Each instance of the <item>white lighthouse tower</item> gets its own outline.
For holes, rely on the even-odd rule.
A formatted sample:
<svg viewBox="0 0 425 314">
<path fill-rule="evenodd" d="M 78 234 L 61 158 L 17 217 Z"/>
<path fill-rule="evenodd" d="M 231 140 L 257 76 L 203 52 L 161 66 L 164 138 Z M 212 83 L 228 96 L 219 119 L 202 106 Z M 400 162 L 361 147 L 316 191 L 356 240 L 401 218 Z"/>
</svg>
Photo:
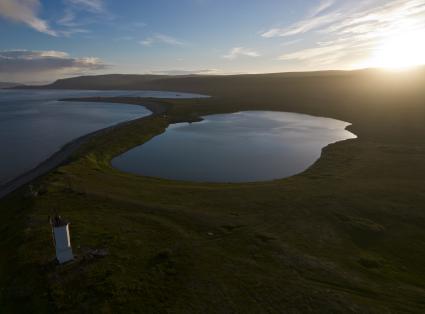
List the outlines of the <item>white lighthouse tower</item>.
<svg viewBox="0 0 425 314">
<path fill-rule="evenodd" d="M 69 227 L 69 223 L 62 219 L 60 216 L 56 215 L 50 221 L 52 227 L 52 231 L 53 237 L 56 253 L 56 257 L 59 263 L 62 264 L 69 261 L 73 260 L 74 258 L 70 241 Z"/>
</svg>

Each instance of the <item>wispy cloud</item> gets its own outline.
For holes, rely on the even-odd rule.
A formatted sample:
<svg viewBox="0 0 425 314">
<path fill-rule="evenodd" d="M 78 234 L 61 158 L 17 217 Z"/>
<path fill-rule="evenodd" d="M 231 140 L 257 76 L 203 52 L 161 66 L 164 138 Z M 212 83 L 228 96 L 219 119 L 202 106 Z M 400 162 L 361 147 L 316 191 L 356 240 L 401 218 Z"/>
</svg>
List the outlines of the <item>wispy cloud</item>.
<svg viewBox="0 0 425 314">
<path fill-rule="evenodd" d="M 96 13 L 104 12 L 105 10 L 105 5 L 103 0 L 67 0 L 68 3 L 72 5 L 81 9 L 82 9 Z"/>
<path fill-rule="evenodd" d="M 76 16 L 75 12 L 69 8 L 67 8 L 64 13 L 63 17 L 58 20 L 57 23 L 64 26 L 71 27 L 79 26 L 80 25 L 75 22 Z"/>
<path fill-rule="evenodd" d="M 425 30 L 425 0 L 392 0 L 388 1 L 378 0 L 360 1 L 339 4 L 332 1 L 323 1 L 306 17 L 284 28 L 274 28 L 262 33 L 262 37 L 268 38 L 277 37 L 290 37 L 295 40 L 305 33 L 314 32 L 315 40 L 311 46 L 303 49 L 282 54 L 278 59 L 287 61 L 292 60 L 314 63 L 327 64 L 335 63 L 344 58 L 365 56 L 378 45 L 389 38 L 418 30 Z"/>
<path fill-rule="evenodd" d="M 5 78 L 10 77 L 18 80 L 23 77 L 27 80 L 31 77 L 35 78 L 40 77 L 45 77 L 61 75 L 71 75 L 77 73 L 91 73 L 91 72 L 105 69 L 111 67 L 98 58 L 94 57 L 85 57 L 77 58 L 71 57 L 68 53 L 61 51 L 41 51 L 19 50 L 9 50 L 7 51 L 0 51 L 0 78 L 4 79 Z"/>
<path fill-rule="evenodd" d="M 283 37 L 295 35 L 304 33 L 312 30 L 322 26 L 331 24 L 335 19 L 339 18 L 341 12 L 332 12 L 328 14 L 320 15 L 325 11 L 335 4 L 335 0 L 322 0 L 317 6 L 310 10 L 310 12 L 307 17 L 287 27 L 281 28 L 272 28 L 267 31 L 262 33 L 261 36 L 266 38 L 279 37 Z"/>
<path fill-rule="evenodd" d="M 85 33 L 90 32 L 87 25 L 113 20 L 115 17 L 107 8 L 104 0 L 64 0 L 65 7 L 63 16 L 56 21 L 57 24 L 65 28 L 66 29 L 59 32 L 60 35 L 68 36 L 77 33 Z"/>
<path fill-rule="evenodd" d="M 129 25 L 132 26 L 136 28 L 143 28 L 147 26 L 148 25 L 144 22 L 134 22 Z"/>
<path fill-rule="evenodd" d="M 83 11 L 92 16 L 95 15 L 110 18 L 112 15 L 107 11 L 103 0 L 64 0 L 65 5 L 64 14 L 62 17 L 54 21 L 56 23 L 49 23 L 47 20 L 40 17 L 39 12 L 42 8 L 40 0 L 0 0 L 0 16 L 8 20 L 24 24 L 39 32 L 54 36 L 69 36 L 78 33 L 85 33 L 90 32 L 82 26 L 93 22 L 93 16 L 89 20 L 88 15 L 84 22 L 79 20 L 79 12 Z M 55 25 L 54 29 L 51 25 Z"/>
<path fill-rule="evenodd" d="M 284 54 L 278 57 L 278 60 L 289 61 L 287 60 L 307 61 L 312 60 L 320 65 L 326 65 L 331 64 L 339 59 L 345 55 L 344 51 L 345 45 L 333 45 L 331 46 L 325 46 L 321 47 L 309 48 L 297 51 L 292 53 Z"/>
<path fill-rule="evenodd" d="M 142 45 L 149 47 L 155 44 L 163 44 L 175 46 L 182 46 L 186 44 L 186 43 L 180 40 L 168 35 L 158 33 L 154 35 L 146 38 L 145 39 L 138 42 Z"/>
<path fill-rule="evenodd" d="M 52 30 L 47 21 L 43 19 L 38 16 L 38 12 L 41 6 L 40 1 L 38 0 L 0 0 L 0 16 L 9 20 L 16 22 L 25 24 L 39 32 L 47 34 L 53 36 L 57 36 L 58 34 L 56 31 Z"/>
<path fill-rule="evenodd" d="M 409 18 L 417 14 L 422 15 L 425 10 L 425 0 L 399 0 L 385 1 L 374 0 L 370 1 L 360 1 L 347 5 L 337 7 L 323 15 L 324 8 L 328 9 L 333 2 L 329 1 L 321 3 L 317 8 L 313 10 L 314 14 L 287 27 L 283 28 L 273 28 L 261 34 L 265 38 L 278 37 L 283 37 L 303 34 L 308 32 L 321 30 L 328 33 L 334 32 L 345 29 L 346 32 L 358 32 L 360 26 L 363 30 L 362 33 L 369 31 L 375 31 L 376 26 L 385 26 L 392 25 L 396 22 L 400 22 L 402 18 L 408 21 Z M 353 29 L 346 29 L 352 27 Z"/>
<path fill-rule="evenodd" d="M 316 16 L 325 11 L 335 4 L 335 0 L 322 0 L 316 7 L 311 10 L 310 15 L 311 17 Z"/>
<path fill-rule="evenodd" d="M 342 17 L 341 13 L 337 12 L 334 12 L 327 15 L 315 16 L 308 19 L 302 20 L 288 27 L 282 28 L 273 28 L 261 34 L 261 36 L 265 38 L 280 37 L 284 37 L 302 34 L 319 28 L 331 24 Z"/>
<path fill-rule="evenodd" d="M 226 54 L 222 56 L 223 58 L 228 59 L 235 59 L 242 56 L 251 57 L 259 57 L 260 55 L 259 53 L 251 49 L 242 47 L 234 47 Z"/>
<path fill-rule="evenodd" d="M 285 41 L 280 44 L 282 46 L 288 46 L 293 45 L 297 43 L 301 42 L 304 40 L 301 38 L 298 38 L 294 39 Z"/>
</svg>

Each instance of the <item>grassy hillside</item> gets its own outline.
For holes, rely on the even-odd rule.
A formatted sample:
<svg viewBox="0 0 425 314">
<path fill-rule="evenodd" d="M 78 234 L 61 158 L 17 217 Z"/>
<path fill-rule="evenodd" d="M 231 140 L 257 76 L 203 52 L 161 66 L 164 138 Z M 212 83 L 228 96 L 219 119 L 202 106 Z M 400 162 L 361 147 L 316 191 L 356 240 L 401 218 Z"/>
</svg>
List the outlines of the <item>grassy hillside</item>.
<svg viewBox="0 0 425 314">
<path fill-rule="evenodd" d="M 200 100 L 161 100 L 169 109 L 167 113 L 140 119 L 94 138 L 77 152 L 70 162 L 34 183 L 39 196 L 25 196 L 27 189 L 23 188 L 0 202 L 0 304 L 9 312 L 21 312 L 182 313 L 380 313 L 425 312 L 425 150 L 425 96 L 423 72 L 392 74 L 367 71 L 286 75 L 280 74 L 259 76 L 162 78 L 155 83 L 161 88 L 208 93 L 214 97 Z M 178 121 L 193 121 L 206 114 L 253 109 L 291 111 L 334 117 L 354 123 L 349 129 L 360 137 L 328 146 L 319 161 L 304 173 L 287 179 L 261 183 L 239 184 L 200 184 L 157 179 L 122 173 L 110 167 L 111 158 L 162 133 L 169 124 Z M 55 208 L 71 222 L 72 243 L 78 261 L 69 265 L 55 266 L 47 215 Z M 136 98 L 110 98 L 110 102 L 142 104 L 147 100 Z"/>
</svg>

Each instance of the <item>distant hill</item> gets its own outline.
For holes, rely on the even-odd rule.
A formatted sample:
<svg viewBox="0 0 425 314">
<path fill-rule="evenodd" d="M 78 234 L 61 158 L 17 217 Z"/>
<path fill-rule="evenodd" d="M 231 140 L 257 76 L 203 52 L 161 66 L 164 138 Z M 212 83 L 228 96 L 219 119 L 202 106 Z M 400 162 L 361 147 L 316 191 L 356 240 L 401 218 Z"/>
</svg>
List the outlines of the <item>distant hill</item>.
<svg viewBox="0 0 425 314">
<path fill-rule="evenodd" d="M 26 86 L 26 88 L 43 89 L 97 89 L 102 90 L 115 89 L 122 90 L 127 89 L 131 90 L 163 87 L 170 88 L 180 86 L 192 86 L 201 85 L 222 84 L 227 85 L 227 82 L 232 81 L 245 82 L 263 80 L 277 80 L 287 78 L 316 77 L 349 75 L 354 72 L 342 71 L 320 71 L 316 72 L 291 72 L 283 73 L 261 74 L 225 75 L 150 75 L 116 74 L 86 76 L 82 76 L 64 79 L 60 79 L 48 85 Z"/>
<path fill-rule="evenodd" d="M 0 89 L 5 88 L 10 88 L 20 86 L 22 86 L 22 84 L 9 82 L 0 82 Z"/>
<path fill-rule="evenodd" d="M 160 79 L 165 78 L 168 76 L 158 75 L 138 75 L 116 74 L 111 74 L 109 75 L 83 76 L 58 80 L 51 84 L 43 86 L 35 86 L 32 88 L 40 88 L 42 89 L 46 88 L 53 89 L 90 89 L 94 90 L 98 89 L 101 90 L 116 89 L 120 90 L 129 89 L 138 89 L 142 88 L 151 82 Z"/>
<path fill-rule="evenodd" d="M 42 86 L 29 86 L 25 88 L 48 89 L 60 89 L 121 90 L 168 90 L 172 91 L 206 93 L 210 95 L 215 95 L 219 94 L 223 96 L 236 95 L 243 93 L 276 93 L 288 95 L 296 90 L 300 91 L 307 87 L 311 92 L 312 88 L 319 92 L 323 87 L 323 91 L 335 88 L 342 84 L 355 85 L 364 85 L 382 78 L 403 77 L 402 72 L 394 73 L 373 69 L 365 69 L 367 70 L 345 71 L 290 72 L 286 73 L 256 74 L 232 75 L 191 75 L 179 76 L 157 75 L 139 75 L 117 74 L 90 76 L 83 76 L 58 80 L 51 84 Z M 408 73 L 407 77 L 412 75 L 425 77 L 425 67 Z"/>
</svg>

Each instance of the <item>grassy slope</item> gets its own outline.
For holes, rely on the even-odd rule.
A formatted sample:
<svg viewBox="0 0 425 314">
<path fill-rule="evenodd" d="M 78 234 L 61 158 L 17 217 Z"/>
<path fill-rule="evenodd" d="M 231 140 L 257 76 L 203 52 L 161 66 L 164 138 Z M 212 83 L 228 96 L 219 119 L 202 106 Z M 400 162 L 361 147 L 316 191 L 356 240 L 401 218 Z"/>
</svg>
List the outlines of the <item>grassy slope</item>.
<svg viewBox="0 0 425 314">
<path fill-rule="evenodd" d="M 104 313 L 140 311 L 144 313 L 181 312 L 205 313 L 356 312 L 423 312 L 425 308 L 425 184 L 425 147 L 423 143 L 425 108 L 424 76 L 385 76 L 374 73 L 356 73 L 352 75 L 338 75 L 276 79 L 274 75 L 262 77 L 203 82 L 204 78 L 186 78 L 171 83 L 162 81 L 162 88 L 209 93 L 215 97 L 203 100 L 167 100 L 172 109 L 164 116 L 149 117 L 93 139 L 76 154 L 71 162 L 38 181 L 37 186 L 45 192 L 37 198 L 22 198 L 23 189 L 1 201 L 0 244 L 2 255 L 0 262 L 0 298 L 3 308 L 23 312 L 28 309 L 75 312 L 99 309 Z M 193 120 L 204 114 L 254 109 L 294 111 L 338 118 L 354 123 L 351 129 L 360 138 L 335 144 L 326 148 L 321 159 L 303 174 L 287 179 L 264 183 L 240 184 L 196 184 L 170 181 L 125 174 L 111 168 L 109 162 L 112 157 L 161 133 L 170 122 Z M 72 244 L 81 261 L 57 268 L 51 263 L 53 255 L 47 216 L 53 207 L 71 221 Z M 92 248 L 106 248 L 109 253 L 106 257 L 82 258 Z M 143 103 L 143 99 L 110 99 L 117 102 Z"/>
</svg>

